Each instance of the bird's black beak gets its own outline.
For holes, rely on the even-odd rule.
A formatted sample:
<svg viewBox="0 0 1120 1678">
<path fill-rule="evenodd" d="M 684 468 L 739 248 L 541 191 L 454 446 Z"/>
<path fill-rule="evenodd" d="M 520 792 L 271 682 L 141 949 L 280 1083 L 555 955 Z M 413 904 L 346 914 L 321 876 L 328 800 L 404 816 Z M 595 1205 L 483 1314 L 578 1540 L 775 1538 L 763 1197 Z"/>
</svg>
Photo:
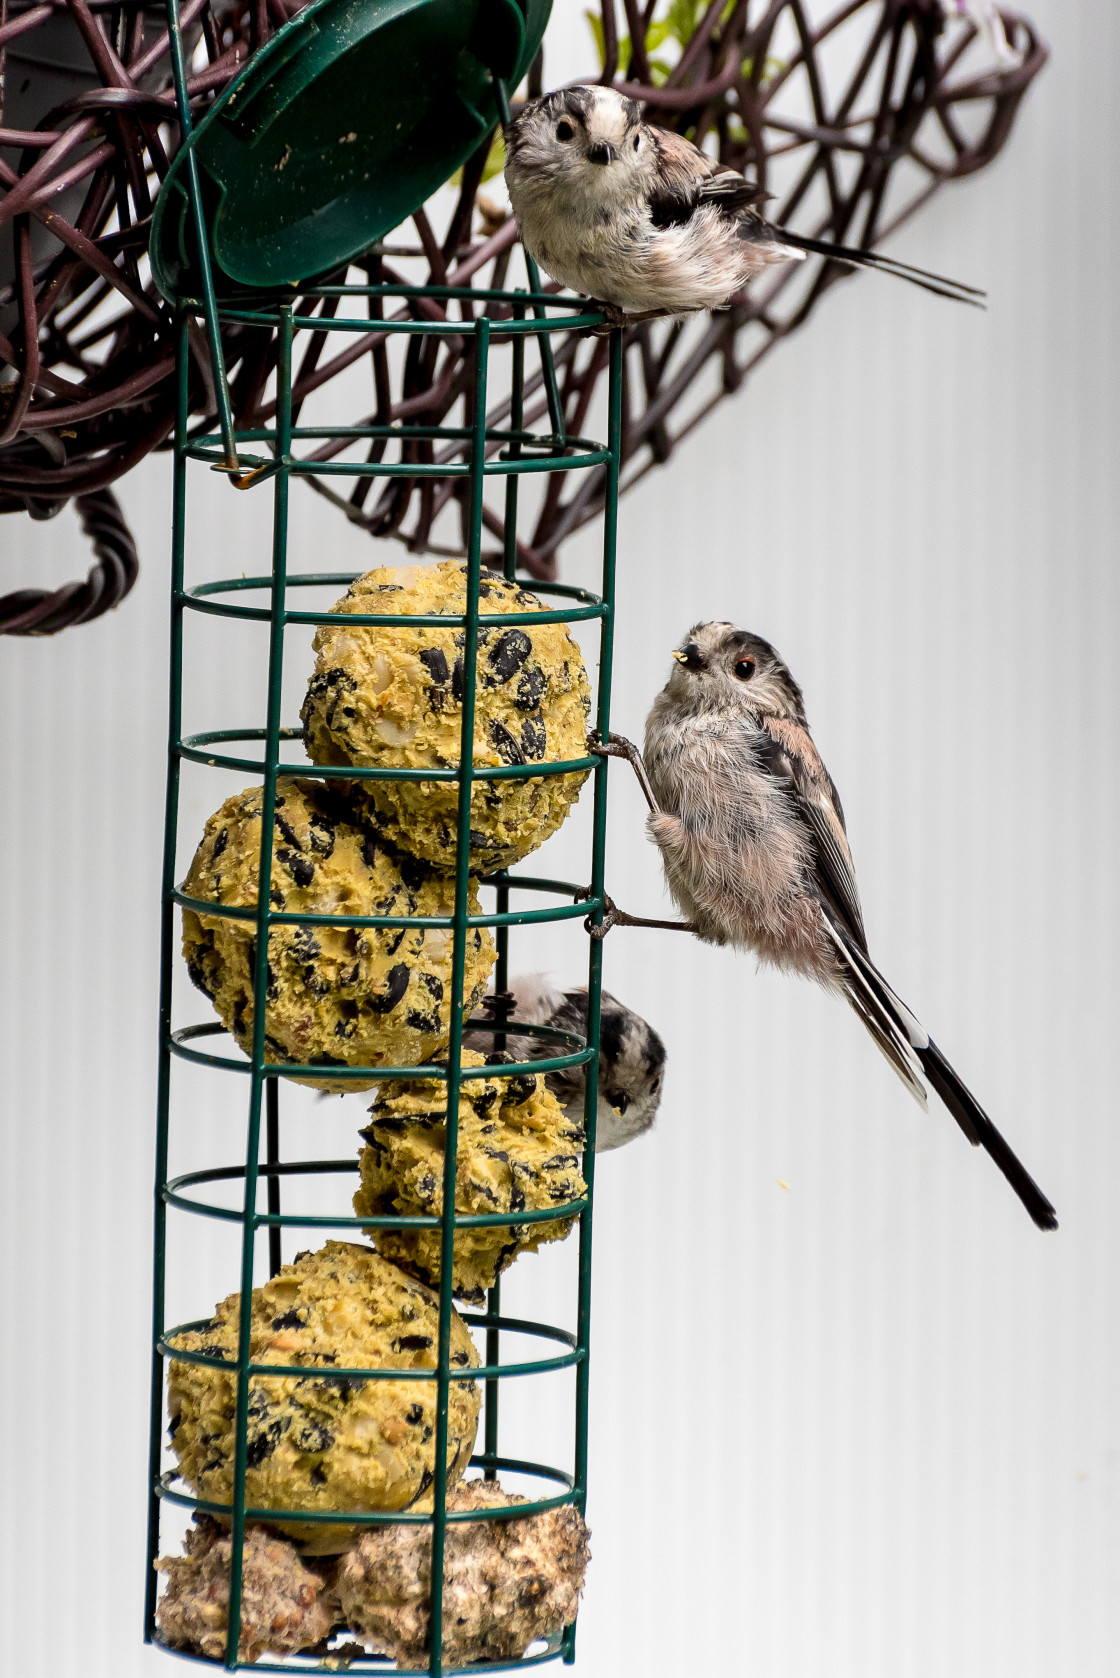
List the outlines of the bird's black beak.
<svg viewBox="0 0 1120 1678">
<path fill-rule="evenodd" d="M 593 142 L 588 148 L 587 155 L 589 161 L 601 165 L 608 165 L 616 159 L 616 153 L 614 147 L 604 141 Z"/>
<path fill-rule="evenodd" d="M 683 647 L 674 651 L 673 656 L 684 668 L 694 673 L 704 670 L 706 666 L 699 649 L 695 643 L 690 642 Z"/>
</svg>

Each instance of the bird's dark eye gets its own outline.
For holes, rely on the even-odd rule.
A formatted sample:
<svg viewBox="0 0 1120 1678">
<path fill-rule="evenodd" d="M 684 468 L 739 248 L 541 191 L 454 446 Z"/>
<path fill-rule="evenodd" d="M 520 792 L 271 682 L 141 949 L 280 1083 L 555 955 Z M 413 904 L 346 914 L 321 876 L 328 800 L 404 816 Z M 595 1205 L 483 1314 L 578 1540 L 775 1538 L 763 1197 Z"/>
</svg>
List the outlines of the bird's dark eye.
<svg viewBox="0 0 1120 1678">
<path fill-rule="evenodd" d="M 734 665 L 734 674 L 742 681 L 750 680 L 756 669 L 755 661 L 750 658 L 744 658 L 737 661 Z"/>
<path fill-rule="evenodd" d="M 632 144 L 635 151 L 639 148 L 640 142 L 640 132 L 636 132 Z"/>
<path fill-rule="evenodd" d="M 562 119 L 557 125 L 555 132 L 558 140 L 565 142 L 570 141 L 574 136 L 575 131 L 571 123 Z"/>
</svg>

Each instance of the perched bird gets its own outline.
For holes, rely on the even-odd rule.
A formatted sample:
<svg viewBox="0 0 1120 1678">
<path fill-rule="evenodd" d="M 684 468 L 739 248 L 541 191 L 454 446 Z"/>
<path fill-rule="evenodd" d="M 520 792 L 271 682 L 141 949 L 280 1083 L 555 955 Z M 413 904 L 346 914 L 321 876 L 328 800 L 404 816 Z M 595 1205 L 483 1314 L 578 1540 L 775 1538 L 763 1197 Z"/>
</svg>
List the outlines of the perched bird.
<svg viewBox="0 0 1120 1678">
<path fill-rule="evenodd" d="M 597 749 L 632 761 L 650 803 L 649 832 L 660 850 L 670 893 L 689 921 L 643 923 L 609 905 L 603 927 L 619 923 L 681 926 L 707 941 L 746 949 L 778 968 L 812 978 L 845 997 L 901 1080 L 924 1108 L 928 1080 L 972 1144 L 985 1147 L 1040 1228 L 1056 1228 L 1055 1211 L 931 1038 L 869 959 L 863 919 L 840 798 L 809 733 L 801 690 L 774 648 L 761 638 L 726 622 L 697 623 L 674 654 L 675 665 L 647 720 L 644 760 L 632 744 L 614 735 Z"/>
<path fill-rule="evenodd" d="M 753 206 L 768 195 L 733 170 L 712 160 L 683 136 L 642 122 L 639 105 L 612 87 L 578 84 L 528 103 L 505 129 L 507 186 L 525 250 L 560 284 L 605 304 L 612 321 L 719 308 L 765 267 L 819 253 L 847 265 L 880 269 L 947 297 L 981 306 L 982 292 L 876 253 L 830 244 L 768 224 Z"/>
<path fill-rule="evenodd" d="M 595 1152 L 607 1152 L 641 1135 L 652 1126 L 660 1102 L 666 1055 L 661 1037 L 640 1017 L 605 990 L 601 995 L 599 1072 Z M 517 1025 L 543 1025 L 586 1036 L 588 999 L 586 985 L 560 991 L 542 974 L 526 974 L 514 979 L 503 997 L 487 996 L 483 1005 L 495 1021 L 506 1020 L 506 1051 L 519 1061 L 549 1058 L 568 1052 L 538 1037 L 518 1034 Z M 582 1127 L 584 1116 L 584 1067 L 577 1066 L 546 1074 L 546 1081 L 569 1116 Z M 493 1033 L 467 1032 L 465 1044 L 483 1053 L 493 1047 Z"/>
</svg>

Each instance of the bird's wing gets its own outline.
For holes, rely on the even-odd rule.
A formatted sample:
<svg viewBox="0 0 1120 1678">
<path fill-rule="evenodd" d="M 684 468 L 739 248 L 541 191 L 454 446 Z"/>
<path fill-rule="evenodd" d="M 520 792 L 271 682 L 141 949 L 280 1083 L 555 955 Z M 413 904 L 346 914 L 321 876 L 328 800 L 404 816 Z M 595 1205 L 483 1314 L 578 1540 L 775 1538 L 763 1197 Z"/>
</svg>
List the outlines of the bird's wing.
<svg viewBox="0 0 1120 1678">
<path fill-rule="evenodd" d="M 755 183 L 749 181 L 735 171 L 728 170 L 714 174 L 711 179 L 703 181 L 697 189 L 698 203 L 703 204 L 713 204 L 721 210 L 734 215 L 738 220 L 743 211 L 772 197 Z M 770 224 L 760 224 L 766 227 Z"/>
<path fill-rule="evenodd" d="M 741 178 L 726 165 L 710 158 L 683 135 L 667 129 L 649 128 L 656 151 L 661 181 L 668 193 L 681 197 L 695 198 L 697 187 L 719 175 L 728 174 L 737 180 Z"/>
<path fill-rule="evenodd" d="M 867 943 L 853 861 L 848 842 L 840 797 L 808 732 L 802 725 L 770 716 L 760 718 L 761 736 L 757 751 L 769 774 L 784 783 L 811 837 L 819 887 L 841 917 L 859 947 L 866 952 Z"/>
<path fill-rule="evenodd" d="M 711 205 L 736 218 L 750 205 L 769 196 L 729 166 L 712 159 L 684 137 L 670 130 L 650 129 L 658 160 L 657 176 L 650 197 L 650 214 L 656 227 L 685 224 L 702 206 Z"/>
</svg>

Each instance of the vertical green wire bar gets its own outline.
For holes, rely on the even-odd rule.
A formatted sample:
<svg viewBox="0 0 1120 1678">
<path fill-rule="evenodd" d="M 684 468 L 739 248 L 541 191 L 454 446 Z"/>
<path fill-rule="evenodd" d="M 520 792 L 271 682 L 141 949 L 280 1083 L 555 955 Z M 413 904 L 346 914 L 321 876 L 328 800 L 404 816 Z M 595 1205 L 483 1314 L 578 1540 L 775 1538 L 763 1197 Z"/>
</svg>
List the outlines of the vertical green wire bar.
<svg viewBox="0 0 1120 1678">
<path fill-rule="evenodd" d="M 225 1666 L 237 1669 L 240 1629 L 248 1431 L 249 1374 L 260 1143 L 269 951 L 272 843 L 280 743 L 286 600 L 288 499 L 291 434 L 292 305 L 281 306 L 278 339 L 276 439 L 278 469 L 274 478 L 273 543 L 267 709 L 259 859 L 250 1091 L 245 1164 L 238 1351 L 234 1476 L 232 1498 L 230 1591 Z"/>
<path fill-rule="evenodd" d="M 178 320 L 176 407 L 173 488 L 168 737 L 168 760 L 161 901 L 161 928 L 157 1126 L 154 1205 L 151 1409 L 149 1459 L 148 1565 L 145 1594 L 144 1641 L 150 1641 L 154 1623 L 158 1581 L 154 1566 L 159 1548 L 160 1499 L 156 1489 L 160 1473 L 163 1430 L 163 1360 L 157 1348 L 165 1327 L 166 1240 L 167 1206 L 162 1194 L 168 1169 L 173 976 L 176 951 L 174 889 L 181 763 L 176 750 L 182 728 L 182 681 L 184 573 L 187 462 L 184 452 L 188 421 L 189 319 L 184 311 Z"/>
<path fill-rule="evenodd" d="M 192 148 L 187 154 L 187 167 L 192 218 L 199 260 L 203 294 L 204 314 L 219 423 L 228 466 L 237 467 L 237 457 L 232 410 L 221 335 L 197 158 Z M 180 129 L 180 144 L 185 146 L 192 132 L 192 125 L 178 0 L 167 0 L 168 32 L 170 55 Z"/>
<path fill-rule="evenodd" d="M 485 453 L 487 374 L 490 322 L 484 314 L 475 324 L 469 535 L 467 556 L 465 641 L 463 653 L 463 690 L 458 791 L 452 981 L 441 1240 L 437 1404 L 430 1591 L 430 1675 L 439 1678 L 443 1671 L 442 1639 L 446 1517 L 446 1459 L 449 1415 L 451 1318 L 453 1307 L 453 1281 L 459 1097 L 463 1027 L 463 997 L 470 887 L 470 821 L 473 783 L 474 734 Z"/>
<path fill-rule="evenodd" d="M 541 373 L 552 430 L 553 451 L 562 454 L 566 435 L 566 429 L 563 404 L 561 399 L 550 335 L 546 329 L 539 336 L 538 341 L 540 353 Z M 507 89 L 503 80 L 495 76 L 494 81 L 495 93 L 502 129 L 509 125 L 512 115 Z M 534 293 L 541 293 L 541 284 L 538 266 L 527 249 L 522 248 L 530 287 Z M 537 303 L 534 307 L 534 315 L 541 320 L 546 319 L 546 309 Z"/>
<path fill-rule="evenodd" d="M 513 434 L 508 453 L 511 460 L 521 455 L 520 434 L 523 426 L 524 368 L 525 338 L 519 334 L 512 339 L 511 350 L 510 430 Z M 491 1483 L 497 1480 L 497 1469 L 500 1381 L 490 1376 L 485 1384 L 484 1453 L 484 1478 Z M 510 583 L 516 580 L 517 552 L 517 518 L 519 477 L 512 472 L 505 480 L 503 574 Z M 509 992 L 508 926 L 502 925 L 496 931 L 497 959 L 495 973 L 495 990 L 500 996 Z M 500 1330 L 496 1326 L 486 1328 L 485 1356 L 488 1367 L 497 1365 L 500 1358 Z M 501 1315 L 501 1285 L 499 1277 L 487 1294 L 487 1320 L 497 1323 Z M 510 896 L 508 885 L 499 884 L 496 891 L 496 907 L 499 914 L 508 913 Z M 525 317 L 524 302 L 514 302 L 512 318 L 521 322 Z M 494 1050 L 505 1050 L 507 1034 L 497 1031 L 494 1040 Z"/>
<path fill-rule="evenodd" d="M 266 1113 L 266 1165 L 274 1168 L 279 1162 L 279 1084 L 276 1078 L 268 1078 L 265 1087 Z M 276 1276 L 282 1265 L 281 1227 L 278 1223 L 270 1223 L 268 1227 L 269 1259 L 269 1278 Z M 276 1171 L 269 1169 L 267 1176 L 267 1209 L 270 1215 L 279 1214 L 281 1209 L 280 1198 L 280 1179 Z"/>
<path fill-rule="evenodd" d="M 580 1218 L 578 1272 L 577 1343 L 585 1352 L 576 1369 L 575 1459 L 575 1499 L 582 1515 L 586 1512 L 588 1448 L 590 1324 L 595 1152 L 598 1085 L 603 944 L 593 937 L 589 940 L 587 1041 L 594 1051 L 585 1069 L 585 1148 L 583 1168 L 588 1206 Z M 600 740 L 608 737 L 613 669 L 613 631 L 622 404 L 622 335 L 615 329 L 609 339 L 608 432 L 604 518 L 602 596 L 606 609 L 601 625 L 599 677 L 595 726 Z M 607 810 L 607 759 L 603 757 L 594 773 L 594 796 L 591 897 L 600 904 L 591 917 L 593 924 L 601 924 L 603 913 Z M 575 1621 L 566 1631 L 563 1644 L 565 1664 L 575 1661 Z"/>
</svg>

